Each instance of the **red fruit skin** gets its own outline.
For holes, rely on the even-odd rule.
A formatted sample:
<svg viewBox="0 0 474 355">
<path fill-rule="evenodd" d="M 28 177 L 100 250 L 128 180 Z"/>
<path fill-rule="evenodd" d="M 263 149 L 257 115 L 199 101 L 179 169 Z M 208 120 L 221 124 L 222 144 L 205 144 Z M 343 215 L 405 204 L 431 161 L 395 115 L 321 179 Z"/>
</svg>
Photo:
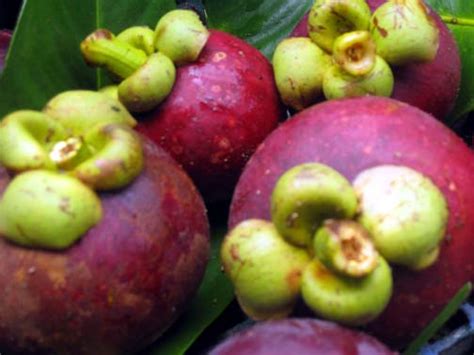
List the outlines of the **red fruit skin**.
<svg viewBox="0 0 474 355">
<path fill-rule="evenodd" d="M 299 319 L 293 318 L 259 323 L 233 335 L 224 341 L 211 351 L 208 355 L 287 355 L 291 354 L 306 355 L 326 355 L 330 354 L 345 355 L 391 355 L 396 354 L 374 338 L 366 334 L 345 328 L 329 322 L 312 319 Z"/>
<path fill-rule="evenodd" d="M 394 89 L 391 97 L 419 108 L 431 114 L 441 120 L 444 120 L 453 108 L 460 87 L 461 75 L 461 61 L 457 44 L 453 36 L 438 14 L 434 11 L 430 9 L 430 14 L 435 21 L 439 30 L 439 48 L 436 56 L 433 61 L 425 63 L 416 63 L 407 65 L 400 67 L 391 67 L 394 73 L 395 81 Z M 294 29 L 291 36 L 295 37 L 308 35 L 307 24 L 308 15 L 305 15 L 298 25 Z M 385 0 L 366 0 L 372 11 L 385 2 Z"/>
<path fill-rule="evenodd" d="M 394 268 L 394 296 L 382 316 L 367 328 L 391 347 L 398 348 L 414 338 L 441 309 L 464 283 L 474 279 L 474 261 L 471 254 L 474 249 L 474 188 L 474 153 L 452 132 L 441 123 L 423 111 L 392 99 L 377 97 L 364 97 L 342 100 L 328 101 L 305 110 L 283 124 L 262 143 L 247 165 L 238 183 L 232 201 L 229 220 L 229 228 L 244 220 L 251 218 L 270 219 L 270 200 L 271 192 L 279 176 L 289 168 L 304 162 L 321 162 L 334 168 L 352 181 L 358 173 L 368 168 L 382 164 L 392 164 L 408 166 L 426 175 L 440 188 L 447 200 L 449 211 L 448 228 L 439 259 L 433 266 L 421 272 L 411 272 L 402 268 Z"/>
<path fill-rule="evenodd" d="M 163 104 L 138 125 L 138 129 L 168 151 L 184 168 L 193 179 L 207 202 L 221 201 L 230 198 L 234 187 L 243 167 L 260 142 L 276 127 L 283 113 L 274 81 L 271 64 L 259 51 L 242 40 L 224 32 L 211 30 L 211 35 L 197 62 L 178 68 L 176 82 L 172 92 Z"/>
<path fill-rule="evenodd" d="M 0 30 L 0 72 L 2 72 L 4 67 L 5 60 L 9 46 L 11 39 L 11 32 L 7 30 Z"/>
<path fill-rule="evenodd" d="M 154 341 L 176 319 L 195 292 L 202 278 L 209 255 L 209 228 L 202 199 L 189 178 L 163 150 L 147 140 L 145 144 L 145 170 L 129 187 L 116 192 L 100 194 L 104 212 L 102 221 L 90 230 L 77 244 L 61 252 L 51 252 L 24 248 L 11 244 L 0 238 L 0 278 L 2 285 L 0 301 L 0 354 L 116 354 L 133 353 Z M 4 169 L 0 167 L 0 196 L 10 179 Z"/>
</svg>

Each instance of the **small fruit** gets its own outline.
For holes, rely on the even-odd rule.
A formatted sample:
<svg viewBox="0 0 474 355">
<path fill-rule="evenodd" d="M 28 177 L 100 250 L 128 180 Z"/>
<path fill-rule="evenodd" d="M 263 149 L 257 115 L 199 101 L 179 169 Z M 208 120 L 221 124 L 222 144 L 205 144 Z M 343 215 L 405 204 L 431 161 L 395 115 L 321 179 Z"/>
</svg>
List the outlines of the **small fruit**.
<svg viewBox="0 0 474 355">
<path fill-rule="evenodd" d="M 325 355 L 329 354 L 348 355 L 393 355 L 394 353 L 374 338 L 364 333 L 346 328 L 333 323 L 312 319 L 292 319 L 278 320 L 258 323 L 248 328 L 233 334 L 210 351 L 209 355 L 237 355 L 241 354 L 254 355 L 286 355 L 290 354 L 309 355 Z"/>
</svg>

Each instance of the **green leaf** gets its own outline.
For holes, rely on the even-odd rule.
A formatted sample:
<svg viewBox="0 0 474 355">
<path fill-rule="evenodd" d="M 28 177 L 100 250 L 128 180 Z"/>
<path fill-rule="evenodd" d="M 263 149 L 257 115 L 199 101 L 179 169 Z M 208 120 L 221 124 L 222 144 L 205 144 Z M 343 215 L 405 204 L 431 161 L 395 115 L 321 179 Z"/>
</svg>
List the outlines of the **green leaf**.
<svg viewBox="0 0 474 355">
<path fill-rule="evenodd" d="M 29 0 L 24 3 L 12 41 L 5 68 L 0 79 L 0 117 L 19 108 L 40 109 L 52 97 L 61 91 L 75 89 L 96 89 L 100 86 L 101 78 L 97 71 L 87 67 L 84 63 L 79 50 L 79 45 L 82 39 L 98 27 L 104 27 L 116 32 L 131 26 L 140 24 L 154 27 L 160 16 L 175 7 L 174 0 L 59 0 Z"/>
<path fill-rule="evenodd" d="M 462 64 L 461 88 L 456 105 L 450 117 L 449 123 L 453 124 L 467 114 L 474 110 L 474 97 L 472 94 L 474 90 L 474 2 L 463 0 L 426 0 L 441 16 L 455 36 L 460 52 Z"/>
<path fill-rule="evenodd" d="M 204 3 L 208 17 L 208 23 L 209 27 L 229 32 L 246 40 L 258 48 L 269 58 L 270 58 L 278 42 L 289 34 L 304 14 L 311 6 L 314 0 L 234 0 L 230 1 L 214 0 L 205 0 Z"/>
<path fill-rule="evenodd" d="M 221 270 L 219 256 L 220 243 L 226 230 L 222 228 L 213 233 L 212 242 L 212 255 L 205 274 L 204 280 L 198 292 L 197 296 L 193 301 L 190 308 L 166 334 L 143 355 L 171 355 L 184 354 L 185 352 L 205 329 L 220 315 L 234 298 L 234 294 L 232 285 L 225 276 Z"/>
<path fill-rule="evenodd" d="M 458 311 L 462 303 L 466 301 L 470 294 L 472 290 L 472 284 L 469 282 L 462 287 L 436 317 L 419 335 L 407 348 L 403 353 L 403 355 L 414 355 L 418 354 L 420 349 L 437 333 L 446 322 L 450 318 Z"/>
</svg>

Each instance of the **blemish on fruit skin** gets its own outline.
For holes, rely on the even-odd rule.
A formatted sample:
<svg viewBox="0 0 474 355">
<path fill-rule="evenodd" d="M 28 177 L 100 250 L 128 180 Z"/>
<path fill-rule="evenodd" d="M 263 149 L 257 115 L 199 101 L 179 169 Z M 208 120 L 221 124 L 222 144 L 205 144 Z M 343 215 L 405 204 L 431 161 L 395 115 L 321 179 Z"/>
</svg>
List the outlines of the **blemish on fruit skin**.
<svg viewBox="0 0 474 355">
<path fill-rule="evenodd" d="M 455 183 L 454 182 L 450 182 L 448 186 L 449 191 L 452 191 L 453 192 L 457 190 L 457 187 Z"/>
<path fill-rule="evenodd" d="M 212 60 L 213 62 L 217 62 L 216 63 L 221 61 L 227 57 L 227 54 L 224 52 L 216 52 L 213 57 Z"/>
<path fill-rule="evenodd" d="M 218 93 L 222 91 L 221 86 L 219 85 L 212 85 L 211 87 L 211 91 L 215 93 Z"/>
<path fill-rule="evenodd" d="M 230 254 L 233 260 L 237 262 L 242 262 L 242 260 L 239 253 L 238 248 L 238 246 L 234 244 L 232 244 L 230 248 Z"/>
<path fill-rule="evenodd" d="M 300 269 L 296 269 L 289 272 L 286 278 L 286 280 L 290 289 L 295 290 L 299 289 L 300 285 L 301 275 L 302 277 L 302 272 Z"/>
</svg>

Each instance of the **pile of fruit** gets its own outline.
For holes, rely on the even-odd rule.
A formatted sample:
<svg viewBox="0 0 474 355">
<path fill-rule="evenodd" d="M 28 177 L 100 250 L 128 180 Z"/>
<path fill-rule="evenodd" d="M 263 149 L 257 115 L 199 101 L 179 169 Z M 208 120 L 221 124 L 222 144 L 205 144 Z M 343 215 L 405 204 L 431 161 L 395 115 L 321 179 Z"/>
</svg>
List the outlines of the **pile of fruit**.
<svg viewBox="0 0 474 355">
<path fill-rule="evenodd" d="M 220 30 L 207 28 L 200 13 L 184 8 L 163 12 L 152 27 L 137 23 L 116 32 L 108 28 L 95 28 L 74 43 L 84 76 L 100 68 L 98 87 L 67 87 L 34 106 L 6 100 L 0 125 L 0 278 L 4 285 L 0 305 L 0 354 L 134 354 L 169 336 L 166 332 L 195 300 L 210 260 L 216 256 L 244 314 L 258 323 L 209 351 L 213 354 L 372 354 L 387 354 L 404 349 L 440 312 L 463 285 L 474 280 L 471 252 L 474 248 L 474 153 L 444 122 L 455 104 L 461 81 L 461 62 L 456 42 L 441 18 L 421 0 L 316 0 L 291 33 L 275 44 L 270 60 L 245 40 Z M 0 89 L 3 82 L 14 82 L 15 55 L 5 55 L 21 48 L 17 30 L 12 37 L 10 32 L 0 32 Z M 209 215 L 225 215 L 228 210 L 226 234 L 212 256 Z"/>
</svg>

